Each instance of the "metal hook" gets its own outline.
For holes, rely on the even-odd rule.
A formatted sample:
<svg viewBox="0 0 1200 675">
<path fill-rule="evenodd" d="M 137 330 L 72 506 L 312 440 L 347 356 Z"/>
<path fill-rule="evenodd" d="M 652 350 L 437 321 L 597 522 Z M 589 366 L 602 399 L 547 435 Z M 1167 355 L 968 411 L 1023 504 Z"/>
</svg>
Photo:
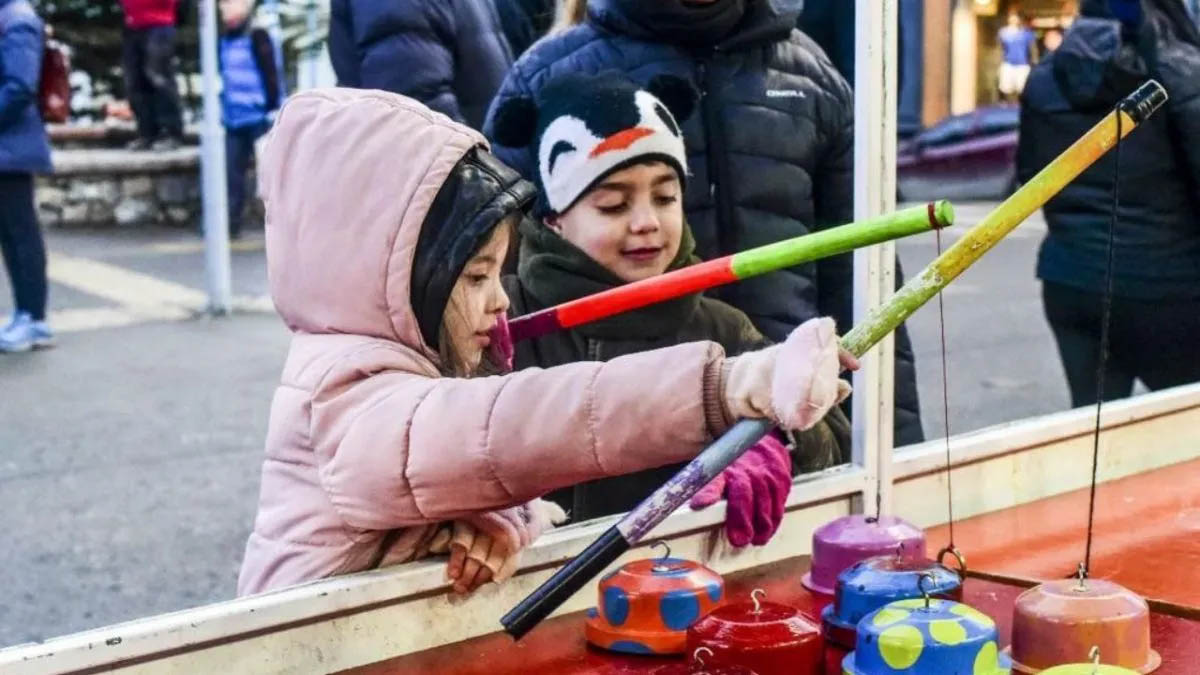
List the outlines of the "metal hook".
<svg viewBox="0 0 1200 675">
<path fill-rule="evenodd" d="M 922 594 L 925 604 L 924 610 L 929 610 L 931 600 L 929 591 L 925 587 L 925 582 L 935 583 L 935 580 L 931 574 L 923 573 L 918 579 L 918 589 Z"/>
<path fill-rule="evenodd" d="M 652 565 L 652 570 L 658 572 L 669 572 L 673 568 L 666 562 L 670 560 L 671 550 L 668 544 L 663 540 L 658 540 L 649 545 L 652 548 L 662 547 L 665 551 L 656 564 Z"/>
<path fill-rule="evenodd" d="M 662 547 L 666 552 L 661 556 L 661 559 L 666 559 L 670 558 L 671 554 L 671 550 L 669 546 L 665 540 L 656 540 L 649 546 L 652 548 Z"/>
<path fill-rule="evenodd" d="M 761 606 L 758 597 L 759 593 L 764 597 L 766 596 L 766 592 L 762 589 L 754 589 L 751 593 L 751 598 L 754 604 L 754 609 L 753 613 L 757 614 L 761 613 Z"/>
<path fill-rule="evenodd" d="M 1078 592 L 1083 592 L 1087 590 L 1087 586 L 1086 581 L 1088 577 L 1088 571 L 1085 562 L 1079 562 L 1077 569 L 1077 576 L 1079 583 L 1077 587 L 1074 590 Z"/>
<path fill-rule="evenodd" d="M 1092 662 L 1093 668 L 1092 675 L 1098 675 L 1100 667 L 1100 649 L 1098 645 L 1094 645 L 1089 652 L 1089 658 Z"/>
<path fill-rule="evenodd" d="M 701 652 L 706 652 L 708 656 L 712 656 L 713 654 L 712 650 L 706 647 L 698 647 L 693 653 L 693 660 L 701 666 L 706 665 L 704 661 L 700 656 Z"/>
</svg>

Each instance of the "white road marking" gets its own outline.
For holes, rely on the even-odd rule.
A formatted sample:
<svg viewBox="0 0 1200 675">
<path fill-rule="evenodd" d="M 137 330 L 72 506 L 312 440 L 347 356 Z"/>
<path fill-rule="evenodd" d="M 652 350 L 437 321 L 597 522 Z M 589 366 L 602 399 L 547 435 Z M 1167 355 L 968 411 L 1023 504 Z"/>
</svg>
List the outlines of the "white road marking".
<svg viewBox="0 0 1200 675">
<path fill-rule="evenodd" d="M 104 262 L 56 253 L 49 253 L 47 275 L 54 282 L 115 303 L 118 307 L 68 309 L 50 312 L 49 321 L 52 328 L 60 332 L 71 332 L 123 326 L 146 322 L 189 319 L 208 308 L 208 299 L 205 293 L 184 285 Z M 233 310 L 239 312 L 274 313 L 274 306 L 268 296 L 240 296 L 233 300 Z"/>
</svg>

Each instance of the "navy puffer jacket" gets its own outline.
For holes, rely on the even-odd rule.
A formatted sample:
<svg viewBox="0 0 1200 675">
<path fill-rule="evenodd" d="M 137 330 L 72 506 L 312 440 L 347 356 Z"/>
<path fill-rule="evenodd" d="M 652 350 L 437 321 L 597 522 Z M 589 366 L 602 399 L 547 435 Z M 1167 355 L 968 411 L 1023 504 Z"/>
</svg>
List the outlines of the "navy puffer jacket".
<svg viewBox="0 0 1200 675">
<path fill-rule="evenodd" d="M 331 58 L 340 86 L 386 90 L 411 97 L 438 111 L 478 129 L 490 103 L 513 60 L 513 55 L 502 29 L 499 15 L 492 0 L 332 0 L 329 45 Z"/>
<path fill-rule="evenodd" d="M 853 220 L 853 93 L 819 47 L 795 27 L 802 0 L 744 0 L 746 9 L 737 25 L 712 47 L 688 48 L 649 27 L 656 25 L 649 16 L 669 0 L 590 0 L 586 23 L 538 42 L 517 61 L 493 103 L 484 131 L 491 138 L 494 113 L 508 98 L 532 95 L 549 80 L 565 72 L 619 70 L 643 85 L 656 75 L 666 73 L 688 79 L 703 96 L 694 114 L 683 123 L 690 173 L 684 204 L 702 258 L 710 259 Z M 848 254 L 723 287 L 711 294 L 743 311 L 771 340 L 782 341 L 793 327 L 819 314 L 834 316 L 841 332 L 850 328 L 852 305 L 852 261 Z M 911 346 L 903 328 L 896 340 L 896 444 L 901 445 L 923 440 Z M 494 146 L 500 158 L 529 177 L 535 172 L 533 149 Z"/>
<path fill-rule="evenodd" d="M 1058 51 L 1034 68 L 1023 93 L 1018 164 L 1019 178 L 1027 180 L 1102 118 L 1123 97 L 1151 76 L 1159 80 L 1171 95 L 1166 107 L 1126 138 L 1121 147 L 1120 206 L 1114 249 L 1114 292 L 1117 296 L 1144 299 L 1200 298 L 1200 35 L 1188 21 L 1179 3 L 1144 0 L 1141 24 L 1121 26 L 1104 0 L 1088 0 L 1081 5 L 1083 16 L 1072 25 Z M 1109 152 L 1043 207 L 1049 231 L 1040 251 L 1036 275 L 1043 280 L 1094 293 L 1104 293 L 1112 187 L 1116 174 L 1116 152 Z"/>
</svg>

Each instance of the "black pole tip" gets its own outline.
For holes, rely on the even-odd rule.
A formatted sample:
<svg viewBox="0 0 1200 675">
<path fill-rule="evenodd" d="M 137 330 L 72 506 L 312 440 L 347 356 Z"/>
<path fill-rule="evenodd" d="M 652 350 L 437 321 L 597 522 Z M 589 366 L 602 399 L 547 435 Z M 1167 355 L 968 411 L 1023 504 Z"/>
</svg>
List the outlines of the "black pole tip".
<svg viewBox="0 0 1200 675">
<path fill-rule="evenodd" d="M 1121 101 L 1120 107 L 1139 125 L 1168 101 L 1169 96 L 1165 88 L 1155 80 L 1151 79 L 1147 81 Z"/>
</svg>

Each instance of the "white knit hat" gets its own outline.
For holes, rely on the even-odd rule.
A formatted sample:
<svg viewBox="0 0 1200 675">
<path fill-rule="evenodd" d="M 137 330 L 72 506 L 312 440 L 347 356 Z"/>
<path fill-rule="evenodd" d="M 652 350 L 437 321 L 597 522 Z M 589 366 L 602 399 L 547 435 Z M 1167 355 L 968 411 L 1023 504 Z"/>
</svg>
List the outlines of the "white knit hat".
<svg viewBox="0 0 1200 675">
<path fill-rule="evenodd" d="M 684 143 L 677 119 L 686 119 L 695 103 L 695 91 L 687 81 L 673 76 L 657 76 L 643 89 L 618 72 L 611 71 L 595 75 L 571 73 L 552 80 L 538 92 L 536 101 L 525 97 L 507 100 L 498 110 L 494 127 L 497 143 L 512 147 L 533 146 L 537 159 L 536 183 L 539 189 L 539 209 L 544 214 L 562 213 L 602 179 L 615 171 L 636 163 L 657 159 L 675 167 L 682 184 L 687 179 L 687 163 Z"/>
</svg>

